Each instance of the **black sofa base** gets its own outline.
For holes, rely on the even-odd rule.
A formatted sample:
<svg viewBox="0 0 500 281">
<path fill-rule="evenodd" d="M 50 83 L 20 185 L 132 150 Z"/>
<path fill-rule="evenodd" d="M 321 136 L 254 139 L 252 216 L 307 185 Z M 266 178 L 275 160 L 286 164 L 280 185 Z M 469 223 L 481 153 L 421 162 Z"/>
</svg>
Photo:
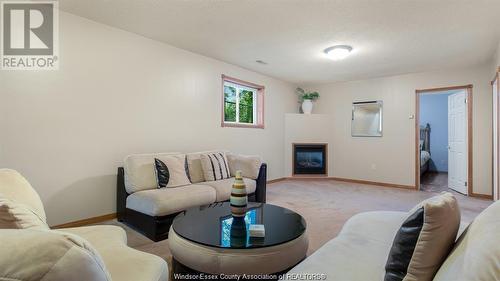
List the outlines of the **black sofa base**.
<svg viewBox="0 0 500 281">
<path fill-rule="evenodd" d="M 163 240 L 168 238 L 168 232 L 171 225 L 174 219 L 179 213 L 176 213 L 164 216 L 158 217 L 150 216 L 140 212 L 130 209 L 126 208 L 125 213 L 123 217 L 118 219 L 118 221 L 122 222 L 145 236 L 150 239 L 156 242 Z"/>
<path fill-rule="evenodd" d="M 182 212 L 179 212 L 172 214 L 164 216 L 150 216 L 140 212 L 130 209 L 126 208 L 124 217 L 117 219 L 121 222 L 134 229 L 155 242 L 157 242 L 168 238 L 168 233 L 175 217 Z M 250 202 L 256 202 L 251 198 L 255 198 L 255 194 L 250 194 L 248 197 Z"/>
<path fill-rule="evenodd" d="M 180 212 L 163 216 L 152 216 L 130 209 L 126 208 L 126 199 L 130 194 L 127 193 L 125 187 L 124 167 L 119 167 L 117 175 L 117 217 L 118 221 L 123 223 L 137 231 L 152 240 L 157 242 L 168 238 L 168 233 L 171 225 L 174 219 Z M 256 180 L 256 192 L 248 195 L 249 201 L 254 202 L 265 203 L 266 199 L 267 166 L 265 163 L 261 165 L 258 178 Z"/>
</svg>

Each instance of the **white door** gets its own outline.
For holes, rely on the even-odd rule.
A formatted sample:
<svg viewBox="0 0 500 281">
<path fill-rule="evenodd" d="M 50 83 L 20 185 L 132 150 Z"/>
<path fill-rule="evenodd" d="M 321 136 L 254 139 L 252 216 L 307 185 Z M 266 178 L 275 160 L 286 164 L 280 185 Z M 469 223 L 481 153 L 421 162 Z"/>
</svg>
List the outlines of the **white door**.
<svg viewBox="0 0 500 281">
<path fill-rule="evenodd" d="M 448 96 L 448 160 L 449 164 L 448 177 L 448 187 L 467 196 L 467 169 L 468 165 L 467 152 L 467 106 L 466 102 L 467 94 L 465 90 L 464 91 Z"/>
</svg>

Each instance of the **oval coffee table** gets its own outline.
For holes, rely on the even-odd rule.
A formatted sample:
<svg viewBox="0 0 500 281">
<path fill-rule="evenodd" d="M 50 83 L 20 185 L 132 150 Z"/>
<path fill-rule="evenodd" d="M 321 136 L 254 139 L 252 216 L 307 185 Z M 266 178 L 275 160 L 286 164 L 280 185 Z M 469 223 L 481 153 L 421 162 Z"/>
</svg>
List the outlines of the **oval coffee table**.
<svg viewBox="0 0 500 281">
<path fill-rule="evenodd" d="M 288 209 L 269 204 L 249 202 L 245 219 L 232 219 L 229 202 L 224 202 L 189 209 L 181 213 L 175 218 L 169 233 L 168 242 L 173 258 L 173 269 L 175 279 L 194 278 L 188 274 L 209 274 L 220 275 L 221 279 L 230 274 L 244 275 L 261 275 L 259 276 L 244 276 L 248 279 L 272 279 L 278 274 L 284 273 L 305 258 L 308 246 L 308 240 L 305 232 L 306 228 L 306 221 L 300 215 Z M 265 224 L 265 238 L 248 237 L 248 224 Z M 271 275 L 271 278 L 265 278 L 260 274 Z"/>
</svg>

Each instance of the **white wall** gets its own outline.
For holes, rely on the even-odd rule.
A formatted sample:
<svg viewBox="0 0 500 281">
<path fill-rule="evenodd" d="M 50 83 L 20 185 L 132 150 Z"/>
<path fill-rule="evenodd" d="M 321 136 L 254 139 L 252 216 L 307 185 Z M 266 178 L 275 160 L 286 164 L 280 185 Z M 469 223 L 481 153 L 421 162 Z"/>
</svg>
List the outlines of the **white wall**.
<svg viewBox="0 0 500 281">
<path fill-rule="evenodd" d="M 330 176 L 414 186 L 415 180 L 415 119 L 409 119 L 410 115 L 415 114 L 415 89 L 421 89 L 473 84 L 473 187 L 475 193 L 490 195 L 492 190 L 492 168 L 491 159 L 492 151 L 491 88 L 490 84 L 491 74 L 489 65 L 467 69 L 447 70 L 405 75 L 351 82 L 306 86 L 307 89 L 320 91 L 321 97 L 316 104 L 315 113 L 333 114 L 333 157 L 330 161 L 333 172 Z M 383 100 L 384 104 L 383 119 L 383 138 L 352 138 L 350 134 L 351 102 L 365 100 Z"/>
<path fill-rule="evenodd" d="M 193 151 L 222 148 L 240 153 L 261 155 L 269 165 L 268 178 L 283 177 L 283 142 L 284 114 L 296 110 L 296 98 L 293 85 L 225 63 L 62 12 L 60 16 L 60 71 L 48 71 L 0 72 L 1 90 L 1 104 L 7 105 L 2 111 L 4 120 L 1 139 L 4 150 L 0 162 L 2 166 L 17 169 L 25 175 L 41 195 L 51 225 L 115 212 L 115 185 L 116 169 L 127 154 L 134 153 L 177 151 Z M 221 128 L 221 73 L 265 86 L 265 129 Z"/>
</svg>

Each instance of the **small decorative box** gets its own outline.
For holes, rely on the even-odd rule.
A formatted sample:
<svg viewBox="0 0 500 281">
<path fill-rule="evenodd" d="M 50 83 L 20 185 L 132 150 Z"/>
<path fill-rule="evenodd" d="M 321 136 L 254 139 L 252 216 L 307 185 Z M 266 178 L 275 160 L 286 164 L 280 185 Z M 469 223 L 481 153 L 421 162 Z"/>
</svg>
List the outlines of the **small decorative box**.
<svg viewBox="0 0 500 281">
<path fill-rule="evenodd" d="M 265 237 L 265 229 L 264 225 L 260 224 L 254 224 L 249 226 L 249 231 L 250 237 Z"/>
</svg>

